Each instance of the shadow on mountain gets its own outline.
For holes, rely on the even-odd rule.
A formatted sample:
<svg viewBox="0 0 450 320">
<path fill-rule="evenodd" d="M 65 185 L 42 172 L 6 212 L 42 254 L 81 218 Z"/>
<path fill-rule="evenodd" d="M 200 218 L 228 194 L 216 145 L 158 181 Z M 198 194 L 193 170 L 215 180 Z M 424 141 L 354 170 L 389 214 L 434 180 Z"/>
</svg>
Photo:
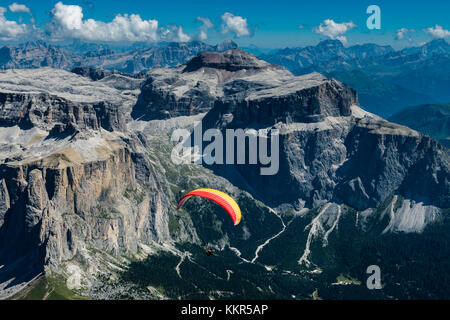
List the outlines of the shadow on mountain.
<svg viewBox="0 0 450 320">
<path fill-rule="evenodd" d="M 43 273 L 43 263 L 37 263 L 38 260 L 35 252 L 24 256 L 14 261 L 6 262 L 1 251 L 0 254 L 0 300 L 9 298 L 22 289 L 27 284 Z"/>
</svg>

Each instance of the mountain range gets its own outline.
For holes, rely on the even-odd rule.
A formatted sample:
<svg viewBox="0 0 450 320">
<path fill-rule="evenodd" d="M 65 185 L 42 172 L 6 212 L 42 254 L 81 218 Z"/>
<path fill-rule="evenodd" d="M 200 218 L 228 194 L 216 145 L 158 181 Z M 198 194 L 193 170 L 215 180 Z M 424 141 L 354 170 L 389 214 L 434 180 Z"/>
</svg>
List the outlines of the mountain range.
<svg viewBox="0 0 450 320">
<path fill-rule="evenodd" d="M 72 71 L 47 67 L 0 71 L 0 282 L 0 298 L 27 299 L 87 298 L 94 299 L 424 299 L 448 298 L 450 280 L 448 276 L 449 258 L 450 156 L 448 150 L 431 138 L 405 126 L 390 122 L 361 108 L 357 91 L 340 81 L 315 72 L 296 76 L 284 67 L 270 63 L 242 50 L 215 47 L 169 69 L 170 57 L 164 56 L 162 66 L 137 74 L 127 74 L 124 69 L 111 71 L 79 66 Z M 240 129 L 249 134 L 279 131 L 279 171 L 273 176 L 260 175 L 262 164 L 180 164 L 172 161 L 174 142 L 170 139 L 175 129 L 192 130 L 200 122 L 204 130 L 211 128 L 219 130 Z M 211 187 L 229 193 L 242 207 L 243 222 L 236 227 L 231 224 L 221 208 L 207 201 L 192 199 L 180 210 L 176 210 L 177 201 L 184 193 L 200 187 Z M 365 284 L 369 265 L 378 265 L 382 271 L 383 287 L 379 290 L 368 290 Z M 215 256 L 206 257 L 204 247 L 214 248 Z"/>
<path fill-rule="evenodd" d="M 388 117 L 408 106 L 429 103 L 450 101 L 449 89 L 450 83 L 449 73 L 450 46 L 445 39 L 437 39 L 416 47 L 411 47 L 396 51 L 392 47 L 373 44 L 365 44 L 346 47 L 338 40 L 325 40 L 314 46 L 281 49 L 262 54 L 268 50 L 260 50 L 254 46 L 249 48 L 250 52 L 260 53 L 259 57 L 271 63 L 280 65 L 285 67 L 296 75 L 318 72 L 346 83 L 359 92 L 361 105 L 368 111 L 384 117 Z M 143 46 L 132 48 L 113 48 L 105 45 L 78 43 L 57 46 L 39 41 L 30 42 L 15 47 L 7 46 L 0 48 L 0 69 L 15 69 L 49 67 L 71 71 L 75 68 L 84 68 L 101 69 L 135 74 L 147 71 L 153 67 L 176 67 L 188 61 L 200 52 L 208 51 L 219 52 L 238 47 L 231 39 L 214 46 L 198 41 L 183 43 L 163 43 L 149 47 Z"/>
<path fill-rule="evenodd" d="M 199 41 L 195 41 L 187 43 L 164 43 L 148 48 L 137 48 L 129 50 L 115 50 L 108 47 L 94 44 L 86 45 L 77 44 L 62 46 L 57 46 L 40 41 L 29 42 L 16 47 L 10 46 L 5 46 L 0 49 L 0 69 L 23 69 L 45 67 L 50 67 L 58 69 L 71 70 L 76 67 L 87 67 L 100 68 L 108 70 L 114 70 L 133 74 L 145 71 L 156 66 L 162 66 L 173 67 L 183 63 L 203 51 L 224 51 L 238 47 L 232 40 L 227 40 L 217 45 L 213 46 Z"/>
<path fill-rule="evenodd" d="M 260 57 L 266 60 L 284 66 L 297 75 L 306 74 L 312 72 L 319 72 L 345 82 L 361 93 L 361 105 L 369 111 L 384 117 L 390 116 L 404 108 L 422 103 L 441 102 L 446 102 L 450 100 L 449 90 L 450 84 L 449 72 L 450 60 L 450 46 L 445 39 L 436 39 L 421 46 L 407 48 L 396 51 L 391 47 L 372 44 L 358 45 L 346 47 L 338 40 L 327 40 L 320 43 L 316 46 L 310 46 L 302 48 L 287 48 Z"/>
</svg>

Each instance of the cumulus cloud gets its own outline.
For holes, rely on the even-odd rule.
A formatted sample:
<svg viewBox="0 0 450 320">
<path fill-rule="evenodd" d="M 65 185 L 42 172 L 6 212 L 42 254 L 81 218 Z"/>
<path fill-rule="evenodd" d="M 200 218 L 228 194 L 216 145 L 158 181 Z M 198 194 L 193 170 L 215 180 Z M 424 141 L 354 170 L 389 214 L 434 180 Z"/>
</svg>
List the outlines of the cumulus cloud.
<svg viewBox="0 0 450 320">
<path fill-rule="evenodd" d="M 445 38 L 450 36 L 450 31 L 445 29 L 444 30 L 442 26 L 436 24 L 434 28 L 430 27 L 431 28 L 424 29 L 424 32 L 428 33 L 434 37 L 435 38 Z"/>
<path fill-rule="evenodd" d="M 103 22 L 92 19 L 83 19 L 82 7 L 75 5 L 65 5 L 59 1 L 52 10 L 52 20 L 48 26 L 48 30 L 54 38 L 70 38 L 88 41 L 117 42 L 153 42 L 158 41 L 158 20 L 144 20 L 137 14 L 116 15 L 112 22 Z M 178 33 L 184 39 L 186 39 L 182 29 L 179 29 Z"/>
<path fill-rule="evenodd" d="M 208 37 L 207 33 L 209 29 L 215 27 L 209 18 L 201 17 L 197 17 L 197 20 L 201 22 L 202 24 L 200 28 L 200 33 L 199 31 L 198 39 L 202 41 L 206 40 Z"/>
<path fill-rule="evenodd" d="M 405 28 L 401 28 L 396 31 L 396 38 L 397 40 L 401 40 L 405 38 L 404 37 L 409 31 L 409 29 Z"/>
<path fill-rule="evenodd" d="M 323 35 L 331 39 L 335 39 L 339 40 L 346 44 L 347 40 L 344 34 L 351 29 L 357 27 L 353 22 L 349 22 L 337 23 L 330 19 L 325 19 L 318 27 L 314 28 L 314 31 L 319 34 Z"/>
<path fill-rule="evenodd" d="M 415 30 L 414 29 L 400 28 L 395 33 L 395 39 L 400 40 L 404 39 L 408 34 L 408 33 L 415 32 Z M 411 40 L 411 37 L 409 37 L 408 40 Z"/>
<path fill-rule="evenodd" d="M 223 22 L 222 27 L 222 31 L 224 34 L 230 32 L 234 33 L 235 37 L 240 38 L 238 37 L 249 36 L 251 33 L 249 27 L 247 23 L 247 19 L 240 16 L 236 16 L 230 13 L 226 12 L 221 17 L 221 18 Z"/>
<path fill-rule="evenodd" d="M 9 5 L 9 9 L 11 12 L 18 13 L 31 13 L 31 10 L 25 5 L 16 3 L 12 3 L 14 4 Z"/>
<path fill-rule="evenodd" d="M 180 42 L 187 42 L 191 40 L 191 37 L 183 32 L 183 27 L 181 26 L 179 27 L 178 28 L 177 34 L 177 38 L 176 40 Z"/>
<path fill-rule="evenodd" d="M 0 39 L 3 40 L 13 40 L 20 36 L 27 34 L 29 30 L 29 27 L 25 24 L 20 24 L 15 21 L 11 21 L 6 19 L 5 15 L 4 15 L 7 10 L 6 8 L 2 7 L 0 7 Z"/>
<path fill-rule="evenodd" d="M 191 40 L 190 36 L 184 33 L 182 26 L 171 25 L 166 27 L 161 27 L 159 31 L 159 40 L 164 41 L 183 42 L 187 42 Z"/>
</svg>

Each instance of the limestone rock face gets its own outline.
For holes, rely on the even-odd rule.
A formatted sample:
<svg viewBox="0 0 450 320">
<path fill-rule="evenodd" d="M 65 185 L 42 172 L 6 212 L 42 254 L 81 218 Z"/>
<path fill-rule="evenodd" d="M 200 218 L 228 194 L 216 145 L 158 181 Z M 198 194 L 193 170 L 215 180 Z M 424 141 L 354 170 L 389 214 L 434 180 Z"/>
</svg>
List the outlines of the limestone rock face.
<svg viewBox="0 0 450 320">
<path fill-rule="evenodd" d="M 50 87 L 48 92 L 35 81 L 33 90 L 21 83 L 12 85 L 0 82 L 0 265 L 5 266 L 0 273 L 0 284 L 14 277 L 25 283 L 38 273 L 64 272 L 64 263 L 76 260 L 79 265 L 85 265 L 86 279 L 104 271 L 105 255 L 117 260 L 137 254 L 140 245 L 173 241 L 169 229 L 169 210 L 175 210 L 168 184 L 157 164 L 151 161 L 142 142 L 135 134 L 128 131 L 123 110 L 127 106 L 122 99 L 113 94 L 100 102 L 89 93 L 90 87 L 73 89 L 79 91 L 74 98 L 55 87 Z M 81 82 L 95 87 L 94 81 L 84 79 L 67 72 L 55 71 L 54 76 Z M 181 229 L 176 239 L 184 240 L 193 238 Z M 103 91 L 118 92 L 115 86 L 101 85 Z M 42 70 L 33 75 L 42 79 L 42 74 L 48 74 Z M 133 79 L 122 78 L 133 83 Z"/>
<path fill-rule="evenodd" d="M 167 208 L 167 200 L 162 193 L 153 194 L 139 188 L 130 150 L 126 148 L 119 148 L 110 154 L 107 159 L 76 165 L 41 166 L 35 170 L 37 163 L 22 165 L 11 165 L 5 164 L 0 166 L 0 173 L 2 184 L 2 198 L 8 199 L 7 189 L 15 193 L 11 201 L 4 217 L 4 224 L 0 234 L 2 246 L 0 250 L 8 260 L 18 258 L 23 255 L 28 254 L 27 250 L 39 250 L 41 255 L 45 256 L 46 263 L 56 266 L 62 261 L 70 259 L 76 254 L 78 249 L 89 246 L 117 254 L 132 254 L 136 252 L 138 241 L 146 241 L 168 239 L 167 220 L 163 213 Z M 141 193 L 138 204 L 128 201 L 123 196 L 127 190 Z M 158 182 L 151 171 L 140 175 L 149 186 Z"/>
<path fill-rule="evenodd" d="M 220 92 L 211 110 L 203 117 L 203 128 L 236 129 L 252 130 L 257 129 L 278 129 L 280 133 L 279 171 L 273 176 L 260 175 L 262 165 L 235 165 L 230 167 L 215 165 L 215 169 L 230 178 L 238 171 L 245 181 L 241 186 L 274 205 L 289 203 L 313 207 L 325 201 L 339 201 L 361 210 L 377 206 L 395 193 L 441 207 L 446 207 L 450 204 L 449 155 L 438 143 L 408 128 L 390 123 L 359 108 L 356 92 L 339 81 L 328 79 L 317 73 L 296 77 L 238 50 L 228 52 L 199 55 L 185 66 L 189 74 L 211 69 L 217 72 L 230 72 L 227 81 L 214 83 Z M 190 96 L 187 89 L 180 99 Z M 163 91 L 167 87 L 163 85 L 157 89 Z M 178 86 L 176 92 L 181 90 Z"/>
<path fill-rule="evenodd" d="M 292 74 L 284 68 L 270 64 L 259 59 L 253 55 L 238 49 L 233 49 L 222 53 L 208 52 L 200 54 L 184 65 L 174 68 L 157 68 L 150 70 L 147 74 L 147 79 L 142 87 L 140 96 L 131 114 L 133 118 L 142 120 L 163 119 L 180 116 L 193 115 L 209 111 L 219 99 L 225 96 L 225 85 L 235 80 L 245 79 L 257 81 L 268 82 L 271 77 L 294 79 Z"/>
<path fill-rule="evenodd" d="M 253 123 L 264 126 L 273 125 L 279 122 L 288 124 L 295 122 L 299 123 L 318 122 L 328 116 L 343 117 L 351 115 L 351 106 L 358 103 L 356 92 L 350 88 L 335 80 L 325 78 L 318 74 L 312 74 L 281 83 L 275 87 L 271 86 L 264 87 L 259 84 L 242 80 L 237 80 L 226 84 L 224 88 L 225 97 L 215 104 L 215 109 L 212 113 L 216 112 L 222 115 L 231 115 L 229 127 L 241 128 Z M 303 81 L 303 86 L 299 83 Z"/>
<path fill-rule="evenodd" d="M 4 217 L 7 211 L 10 207 L 10 200 L 8 190 L 4 179 L 3 179 L 1 180 L 0 181 L 0 229 L 3 224 L 4 220 Z"/>
<path fill-rule="evenodd" d="M 203 118 L 205 128 L 222 125 L 221 129 L 236 128 L 253 129 L 255 123 L 262 124 L 262 128 L 279 129 L 279 171 L 273 176 L 260 175 L 262 165 L 233 165 L 233 170 L 215 165 L 214 168 L 228 177 L 236 170 L 245 179 L 248 191 L 253 190 L 254 194 L 276 206 L 285 203 L 296 204 L 300 207 L 314 207 L 325 201 L 333 201 L 342 202 L 359 210 L 376 207 L 395 193 L 443 208 L 448 207 L 450 190 L 449 178 L 450 172 L 450 160 L 446 149 L 435 141 L 412 130 L 375 118 L 358 118 L 354 112 L 359 107 L 353 106 L 351 116 L 335 116 L 323 115 L 312 122 L 311 116 L 305 122 L 293 121 L 270 123 L 240 120 L 253 118 L 239 114 L 239 105 L 231 108 L 220 106 L 219 110 L 214 109 Z M 287 113 L 289 120 L 294 117 Z M 227 110 L 233 110 L 231 114 Z"/>
<path fill-rule="evenodd" d="M 261 69 L 270 65 L 269 64 L 242 50 L 236 49 L 223 52 L 205 52 L 201 53 L 186 63 L 183 72 L 193 72 L 203 68 L 208 68 L 221 69 L 232 72 L 243 70 L 254 70 Z"/>
<path fill-rule="evenodd" d="M 366 192 L 363 184 L 360 177 L 358 177 L 342 184 L 339 191 L 342 198 L 346 198 L 348 204 L 357 209 L 361 210 L 365 209 L 366 205 L 370 198 Z"/>
<path fill-rule="evenodd" d="M 371 121 L 367 119 L 361 119 L 356 122 L 352 130 L 346 138 L 345 144 L 347 151 L 347 160 L 336 172 L 342 182 L 351 180 L 360 177 L 362 187 L 357 194 L 364 190 L 371 200 L 366 202 L 366 207 L 382 202 L 390 195 L 395 192 L 409 199 L 419 200 L 443 208 L 450 206 L 450 186 L 448 178 L 450 174 L 450 158 L 447 150 L 438 143 L 427 136 L 420 135 L 413 130 L 383 121 Z"/>
<path fill-rule="evenodd" d="M 42 222 L 43 217 L 49 201 L 42 174 L 40 170 L 36 169 L 30 172 L 29 177 L 26 198 L 27 196 L 27 200 L 25 216 L 25 222 L 27 229 L 31 229 L 35 227 L 38 223 Z"/>
<path fill-rule="evenodd" d="M 0 95 L 0 123 L 4 125 L 17 125 L 28 128 L 36 127 L 45 130 L 50 130 L 56 126 L 63 130 L 67 128 L 77 128 L 80 130 L 99 130 L 100 126 L 109 131 L 118 130 L 124 130 L 125 124 L 123 114 L 119 113 L 118 108 L 107 102 L 91 103 L 93 104 L 74 103 L 65 99 L 47 94 L 28 94 L 8 93 L 2 92 Z"/>
</svg>

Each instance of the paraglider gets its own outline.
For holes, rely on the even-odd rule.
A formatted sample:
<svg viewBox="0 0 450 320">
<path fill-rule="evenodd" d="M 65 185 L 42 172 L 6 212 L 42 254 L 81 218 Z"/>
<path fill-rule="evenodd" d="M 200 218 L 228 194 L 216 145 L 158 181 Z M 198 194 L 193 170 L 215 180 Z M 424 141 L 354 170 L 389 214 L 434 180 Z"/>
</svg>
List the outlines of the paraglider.
<svg viewBox="0 0 450 320">
<path fill-rule="evenodd" d="M 229 215 L 232 219 L 235 226 L 239 224 L 241 220 L 241 211 L 238 205 L 235 200 L 228 195 L 220 191 L 212 189 L 202 188 L 203 189 L 198 189 L 188 193 L 182 197 L 178 203 L 177 210 L 179 210 L 188 199 L 193 196 L 197 196 L 205 198 L 213 201 L 221 206 Z"/>
</svg>

